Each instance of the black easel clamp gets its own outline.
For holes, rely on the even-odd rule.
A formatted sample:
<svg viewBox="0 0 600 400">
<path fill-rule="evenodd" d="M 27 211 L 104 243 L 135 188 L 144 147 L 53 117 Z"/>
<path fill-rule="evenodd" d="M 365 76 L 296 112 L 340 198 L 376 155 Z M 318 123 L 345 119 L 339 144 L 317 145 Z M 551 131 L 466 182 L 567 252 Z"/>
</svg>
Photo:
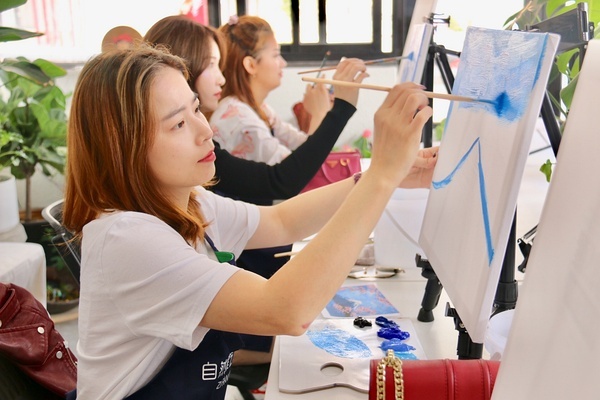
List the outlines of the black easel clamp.
<svg viewBox="0 0 600 400">
<path fill-rule="evenodd" d="M 483 344 L 473 342 L 470 337 L 460 317 L 455 309 L 451 307 L 448 302 L 446 305 L 445 315 L 454 319 L 455 328 L 459 333 L 457 348 L 458 359 L 481 359 L 483 352 Z"/>
</svg>

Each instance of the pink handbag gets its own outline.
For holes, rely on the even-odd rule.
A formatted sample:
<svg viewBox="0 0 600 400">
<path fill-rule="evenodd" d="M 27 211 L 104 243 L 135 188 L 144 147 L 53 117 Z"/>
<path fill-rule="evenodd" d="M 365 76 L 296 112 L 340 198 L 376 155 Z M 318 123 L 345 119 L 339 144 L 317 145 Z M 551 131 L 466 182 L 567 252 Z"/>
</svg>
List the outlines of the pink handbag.
<svg viewBox="0 0 600 400">
<path fill-rule="evenodd" d="M 361 156 L 359 150 L 355 150 L 351 151 L 335 151 L 330 153 L 313 178 L 309 182 L 301 192 L 301 193 L 323 186 L 345 179 L 361 171 L 361 167 L 360 160 Z"/>
</svg>

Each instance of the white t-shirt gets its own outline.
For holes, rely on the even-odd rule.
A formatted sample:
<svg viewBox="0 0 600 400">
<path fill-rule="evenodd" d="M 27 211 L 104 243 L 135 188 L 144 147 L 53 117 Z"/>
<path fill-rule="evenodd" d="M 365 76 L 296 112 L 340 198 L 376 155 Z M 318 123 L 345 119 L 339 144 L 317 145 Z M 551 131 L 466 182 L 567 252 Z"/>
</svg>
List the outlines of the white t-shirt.
<svg viewBox="0 0 600 400">
<path fill-rule="evenodd" d="M 266 104 L 262 104 L 262 109 L 266 114 L 273 129 L 273 135 L 270 128 L 249 105 L 232 96 L 228 96 L 220 101 L 218 107 L 211 116 L 210 125 L 214 132 L 214 140 L 220 144 L 221 148 L 226 150 L 231 154 L 237 157 L 273 165 L 280 162 L 299 146 L 306 141 L 308 135 L 287 122 L 281 121 L 272 108 Z"/>
<path fill-rule="evenodd" d="M 121 399 L 133 393 L 143 386 L 157 373 L 177 347 L 194 351 L 209 330 L 198 325 L 211 302 L 224 283 L 239 269 L 227 263 L 219 263 L 211 248 L 204 242 L 193 249 L 176 231 L 156 217 L 136 212 L 114 212 L 88 223 L 83 230 L 81 282 L 81 292 L 79 308 L 78 377 L 78 399 Z M 238 257 L 258 225 L 260 215 L 256 206 L 221 197 L 202 188 L 197 188 L 203 214 L 210 224 L 206 231 L 218 250 L 232 252 Z"/>
</svg>

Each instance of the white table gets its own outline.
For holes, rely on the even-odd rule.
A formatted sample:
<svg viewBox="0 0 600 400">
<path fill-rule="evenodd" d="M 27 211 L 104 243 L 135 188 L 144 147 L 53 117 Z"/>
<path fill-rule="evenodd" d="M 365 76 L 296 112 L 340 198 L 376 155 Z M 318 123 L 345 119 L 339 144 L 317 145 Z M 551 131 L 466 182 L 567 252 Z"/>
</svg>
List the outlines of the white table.
<svg viewBox="0 0 600 400">
<path fill-rule="evenodd" d="M 12 283 L 22 287 L 30 291 L 36 299 L 46 306 L 46 263 L 45 254 L 43 248 L 40 244 L 34 243 L 0 242 L 0 282 L 7 283 Z"/>
<path fill-rule="evenodd" d="M 448 298 L 443 290 L 438 305 L 433 311 L 435 320 L 426 324 L 417 320 L 418 311 L 420 310 L 427 280 L 421 276 L 421 269 L 414 267 L 391 278 L 377 279 L 372 281 L 351 279 L 346 280 L 345 285 L 361 285 L 375 282 L 379 289 L 400 312 L 403 317 L 410 318 L 428 359 L 448 358 L 453 359 L 457 358 L 458 331 L 455 330 L 453 318 L 445 316 L 445 308 Z M 279 384 L 279 342 L 276 338 L 268 381 L 265 400 L 285 399 L 294 400 L 310 400 L 315 399 L 342 400 L 366 400 L 369 395 L 350 389 L 341 387 L 301 394 L 282 393 L 278 390 Z"/>
</svg>

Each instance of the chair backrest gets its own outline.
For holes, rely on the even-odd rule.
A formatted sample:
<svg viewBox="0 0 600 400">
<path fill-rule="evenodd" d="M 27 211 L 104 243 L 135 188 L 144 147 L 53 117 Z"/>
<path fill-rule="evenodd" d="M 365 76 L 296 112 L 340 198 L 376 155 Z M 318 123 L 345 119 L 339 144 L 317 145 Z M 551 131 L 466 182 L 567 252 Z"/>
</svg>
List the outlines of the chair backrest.
<svg viewBox="0 0 600 400">
<path fill-rule="evenodd" d="M 64 261 L 69 270 L 78 283 L 80 282 L 80 268 L 81 262 L 80 249 L 80 245 L 74 238 L 73 234 L 65 228 L 62 222 L 62 214 L 63 200 L 61 199 L 49 205 L 42 210 L 42 216 L 50 225 L 54 230 L 56 234 L 51 241 Z"/>
</svg>

